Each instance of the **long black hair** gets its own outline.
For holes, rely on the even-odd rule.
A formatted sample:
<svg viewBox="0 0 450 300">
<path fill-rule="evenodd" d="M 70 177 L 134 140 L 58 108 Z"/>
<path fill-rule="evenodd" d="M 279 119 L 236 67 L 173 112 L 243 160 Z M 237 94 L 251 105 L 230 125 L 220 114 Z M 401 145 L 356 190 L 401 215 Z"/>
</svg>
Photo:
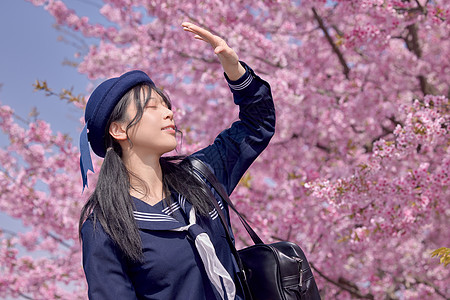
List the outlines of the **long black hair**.
<svg viewBox="0 0 450 300">
<path fill-rule="evenodd" d="M 98 181 L 95 189 L 82 209 L 79 224 L 79 233 L 81 238 L 81 228 L 83 223 L 88 217 L 92 217 L 94 225 L 99 221 L 104 230 L 121 251 L 124 257 L 132 261 L 140 261 L 142 257 L 142 245 L 138 229 L 133 216 L 134 202 L 130 195 L 130 189 L 136 189 L 129 183 L 132 176 L 139 184 L 140 190 L 144 189 L 144 195 L 149 193 L 149 187 L 126 167 L 122 160 L 122 150 L 120 145 L 109 133 L 109 127 L 112 122 L 126 121 L 126 110 L 133 100 L 137 110 L 136 114 L 127 126 L 127 133 L 130 128 L 138 123 L 142 117 L 144 109 L 148 102 L 152 91 L 159 94 L 169 109 L 173 109 L 168 96 L 160 89 L 152 85 L 142 84 L 131 89 L 125 94 L 115 107 L 109 119 L 106 127 L 104 140 L 107 151 L 98 177 Z M 184 196 L 194 207 L 197 213 L 207 216 L 212 207 L 208 200 L 209 194 L 202 183 L 193 175 L 190 164 L 184 160 L 185 156 L 168 156 L 159 158 L 163 176 L 163 187 L 165 195 L 169 195 L 168 191 L 171 189 Z M 149 87 L 147 93 L 144 85 Z M 141 95 L 145 97 L 142 102 Z M 167 199 L 171 199 L 170 195 Z"/>
</svg>

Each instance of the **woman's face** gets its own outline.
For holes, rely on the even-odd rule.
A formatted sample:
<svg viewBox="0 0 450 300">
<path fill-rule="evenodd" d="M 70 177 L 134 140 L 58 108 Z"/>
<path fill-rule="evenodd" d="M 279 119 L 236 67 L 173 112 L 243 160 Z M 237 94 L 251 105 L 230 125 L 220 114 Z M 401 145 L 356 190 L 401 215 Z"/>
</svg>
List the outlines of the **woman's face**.
<svg viewBox="0 0 450 300">
<path fill-rule="evenodd" d="M 132 145 L 132 151 L 141 154 L 154 154 L 160 156 L 165 153 L 174 150 L 177 144 L 175 133 L 175 127 L 173 119 L 173 111 L 167 107 L 167 105 L 159 94 L 152 90 L 148 86 L 144 86 L 141 90 L 140 98 L 143 106 L 148 96 L 149 98 L 143 110 L 142 119 L 128 130 L 128 136 Z M 127 119 L 132 120 L 136 114 L 136 110 L 135 101 L 131 101 L 126 110 Z"/>
</svg>

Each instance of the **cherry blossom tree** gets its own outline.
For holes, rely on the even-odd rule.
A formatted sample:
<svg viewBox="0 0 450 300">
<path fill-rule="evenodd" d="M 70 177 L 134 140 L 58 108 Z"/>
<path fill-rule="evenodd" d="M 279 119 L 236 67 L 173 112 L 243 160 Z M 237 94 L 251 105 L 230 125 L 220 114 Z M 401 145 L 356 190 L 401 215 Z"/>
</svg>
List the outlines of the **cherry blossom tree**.
<svg viewBox="0 0 450 300">
<path fill-rule="evenodd" d="M 29 299 L 85 299 L 85 286 L 81 265 L 80 247 L 76 220 L 85 197 L 81 197 L 78 179 L 78 150 L 67 137 L 60 133 L 53 133 L 49 124 L 41 120 L 27 122 L 14 114 L 13 110 L 7 106 L 0 106 L 0 128 L 8 137 L 10 142 L 8 146 L 0 150 L 0 210 L 22 221 L 29 230 L 25 232 L 13 232 L 4 228 L 0 229 L 0 298 L 8 296 Z"/>
<path fill-rule="evenodd" d="M 431 254 L 434 249 L 449 247 L 450 209 L 449 173 L 450 167 L 449 131 L 450 33 L 450 3 L 446 1 L 414 0 L 310 1 L 285 0 L 199 1 L 104 0 L 99 12 L 108 20 L 103 23 L 94 23 L 69 8 L 70 1 L 46 0 L 27 0 L 48 11 L 60 27 L 90 41 L 89 50 L 75 53 L 79 71 L 93 80 L 119 75 L 131 69 L 143 69 L 160 87 L 167 90 L 175 105 L 176 122 L 184 133 L 183 144 L 177 151 L 187 154 L 211 143 L 214 136 L 237 119 L 237 109 L 233 104 L 218 61 L 206 44 L 195 42 L 180 27 L 181 21 L 190 20 L 225 38 L 244 61 L 271 84 L 277 111 L 277 132 L 269 146 L 244 177 L 233 195 L 234 201 L 267 243 L 281 239 L 297 242 L 307 253 L 324 299 L 448 299 L 450 295 L 450 269 Z M 53 133 L 44 121 L 36 121 L 24 128 L 14 122 L 11 108 L 1 107 L 0 127 L 10 135 L 11 145 L 1 152 L 2 169 L 0 209 L 21 219 L 33 229 L 29 233 L 10 236 L 3 231 L 0 260 L 0 295 L 20 295 L 32 299 L 85 297 L 85 286 L 80 263 L 76 221 L 87 192 L 81 197 L 77 148 L 59 133 Z M 45 258 L 19 256 L 20 246 L 30 251 L 43 249 L 49 253 Z M 249 243 L 245 233 L 238 227 L 239 247 Z M 81 98 L 74 104 L 82 108 L 85 100 Z"/>
</svg>

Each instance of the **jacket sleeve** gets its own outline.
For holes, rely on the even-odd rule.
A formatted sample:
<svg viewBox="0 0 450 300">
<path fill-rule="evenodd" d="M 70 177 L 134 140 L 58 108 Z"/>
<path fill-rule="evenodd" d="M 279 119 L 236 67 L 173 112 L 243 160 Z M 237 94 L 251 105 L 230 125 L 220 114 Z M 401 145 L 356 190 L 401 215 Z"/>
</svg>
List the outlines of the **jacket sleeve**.
<svg viewBox="0 0 450 300">
<path fill-rule="evenodd" d="M 274 105 L 269 84 L 254 73 L 254 71 L 244 63 L 241 62 L 247 72 L 241 78 L 236 81 L 232 81 L 224 74 L 227 81 L 232 92 L 235 104 L 239 105 L 239 120 L 233 123 L 231 127 L 223 131 L 219 134 L 211 145 L 193 154 L 195 156 L 210 166 L 216 177 L 224 186 L 229 195 L 230 195 L 245 172 L 261 152 L 265 149 L 269 142 L 275 131 L 275 112 Z"/>
<path fill-rule="evenodd" d="M 137 299 L 132 283 L 126 273 L 126 266 L 124 261 L 120 258 L 120 254 L 117 248 L 98 222 L 94 228 L 92 219 L 88 218 L 84 223 L 81 229 L 83 261 L 83 266 L 88 285 L 88 293 L 89 299 L 101 300 L 105 299 Z"/>
</svg>

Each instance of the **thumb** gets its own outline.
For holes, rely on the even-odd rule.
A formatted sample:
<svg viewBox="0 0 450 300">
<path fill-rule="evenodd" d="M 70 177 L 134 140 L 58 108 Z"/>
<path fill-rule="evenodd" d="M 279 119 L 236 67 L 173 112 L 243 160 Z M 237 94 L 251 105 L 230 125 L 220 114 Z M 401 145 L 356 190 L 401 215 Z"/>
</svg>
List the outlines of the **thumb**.
<svg viewBox="0 0 450 300">
<path fill-rule="evenodd" d="M 216 55 L 224 51 L 225 49 L 226 48 L 222 45 L 217 46 L 214 50 L 214 52 Z"/>
</svg>

